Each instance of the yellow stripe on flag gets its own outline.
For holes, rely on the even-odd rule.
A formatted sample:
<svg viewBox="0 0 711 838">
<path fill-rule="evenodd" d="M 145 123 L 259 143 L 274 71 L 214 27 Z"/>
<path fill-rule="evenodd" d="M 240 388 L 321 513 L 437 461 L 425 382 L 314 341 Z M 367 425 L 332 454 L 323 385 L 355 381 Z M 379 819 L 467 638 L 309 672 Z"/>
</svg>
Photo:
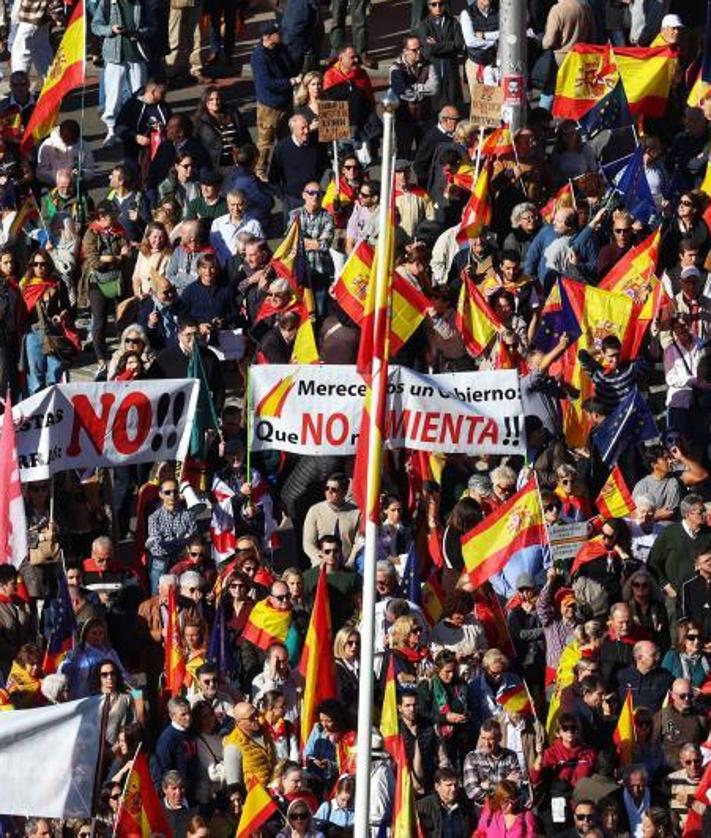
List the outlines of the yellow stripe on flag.
<svg viewBox="0 0 711 838">
<path fill-rule="evenodd" d="M 250 838 L 255 835 L 271 816 L 278 812 L 278 806 L 264 787 L 256 782 L 249 790 L 243 805 L 235 838 Z"/>
</svg>

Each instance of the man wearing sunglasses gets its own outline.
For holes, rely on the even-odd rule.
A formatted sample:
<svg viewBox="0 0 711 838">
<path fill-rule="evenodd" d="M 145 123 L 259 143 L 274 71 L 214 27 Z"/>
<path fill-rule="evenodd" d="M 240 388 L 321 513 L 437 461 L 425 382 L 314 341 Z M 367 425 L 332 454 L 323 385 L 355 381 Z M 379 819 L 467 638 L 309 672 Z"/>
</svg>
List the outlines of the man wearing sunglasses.
<svg viewBox="0 0 711 838">
<path fill-rule="evenodd" d="M 669 703 L 654 715 L 653 739 L 661 742 L 666 766 L 674 770 L 681 768 L 681 749 L 687 743 L 701 744 L 706 738 L 706 728 L 704 720 L 695 707 L 692 687 L 689 680 L 679 677 L 672 684 L 669 694 Z"/>
<path fill-rule="evenodd" d="M 599 814 L 595 803 L 591 800 L 579 800 L 573 807 L 573 827 L 559 833 L 559 838 L 585 838 L 598 832 L 598 828 Z"/>
<path fill-rule="evenodd" d="M 149 515 L 147 525 L 148 536 L 145 545 L 149 555 L 149 568 L 152 594 L 157 593 L 160 576 L 165 573 L 177 559 L 190 539 L 197 535 L 197 525 L 193 512 L 186 508 L 180 496 L 178 482 L 173 478 L 167 478 L 161 482 L 159 490 L 161 506 Z"/>
<path fill-rule="evenodd" d="M 337 632 L 354 613 L 361 588 L 361 576 L 353 570 L 342 566 L 342 553 L 339 539 L 333 535 L 324 535 L 319 540 L 320 565 L 313 566 L 304 573 L 304 595 L 307 606 L 312 608 L 321 568 L 325 566 L 333 632 Z"/>
<path fill-rule="evenodd" d="M 325 535 L 338 535 L 346 564 L 349 564 L 360 522 L 360 512 L 357 506 L 346 498 L 348 478 L 339 472 L 330 475 L 326 481 L 323 501 L 312 505 L 305 516 L 303 528 L 303 550 L 311 561 L 312 566 L 319 566 L 321 561 L 319 539 Z"/>
</svg>

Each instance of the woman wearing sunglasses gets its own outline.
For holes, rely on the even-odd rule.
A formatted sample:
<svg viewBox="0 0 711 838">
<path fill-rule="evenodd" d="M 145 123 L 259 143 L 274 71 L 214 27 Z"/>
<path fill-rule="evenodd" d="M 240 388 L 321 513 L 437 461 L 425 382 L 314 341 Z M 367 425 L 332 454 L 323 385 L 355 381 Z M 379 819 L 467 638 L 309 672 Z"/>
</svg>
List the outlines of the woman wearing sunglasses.
<svg viewBox="0 0 711 838">
<path fill-rule="evenodd" d="M 301 799 L 295 799 L 289 806 L 287 813 L 287 825 L 277 834 L 276 838 L 324 838 L 324 834 L 319 830 L 315 828 L 312 814 L 305 802 Z"/>
<path fill-rule="evenodd" d="M 662 661 L 662 667 L 670 672 L 676 678 L 682 678 L 688 680 L 694 688 L 700 688 L 706 681 L 711 671 L 711 659 L 704 650 L 705 638 L 702 629 L 695 623 L 691 621 L 684 621 L 679 623 L 677 627 L 675 648 L 666 652 Z"/>
</svg>

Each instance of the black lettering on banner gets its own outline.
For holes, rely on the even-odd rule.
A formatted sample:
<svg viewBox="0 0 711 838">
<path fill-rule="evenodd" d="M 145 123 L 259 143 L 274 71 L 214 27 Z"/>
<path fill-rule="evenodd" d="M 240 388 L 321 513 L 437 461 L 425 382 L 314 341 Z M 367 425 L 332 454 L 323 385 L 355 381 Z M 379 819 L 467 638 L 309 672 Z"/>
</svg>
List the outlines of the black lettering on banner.
<svg viewBox="0 0 711 838">
<path fill-rule="evenodd" d="M 267 420 L 259 420 L 254 429 L 254 433 L 257 439 L 264 442 L 271 442 L 274 434 L 274 429 L 272 423 Z"/>
</svg>

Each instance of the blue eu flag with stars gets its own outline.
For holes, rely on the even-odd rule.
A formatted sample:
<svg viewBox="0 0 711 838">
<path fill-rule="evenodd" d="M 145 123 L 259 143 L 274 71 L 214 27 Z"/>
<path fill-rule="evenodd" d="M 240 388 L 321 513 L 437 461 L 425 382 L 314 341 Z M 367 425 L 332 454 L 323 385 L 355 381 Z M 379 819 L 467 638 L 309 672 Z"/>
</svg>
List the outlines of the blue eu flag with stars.
<svg viewBox="0 0 711 838">
<path fill-rule="evenodd" d="M 578 121 L 582 132 L 588 136 L 592 136 L 605 129 L 615 129 L 624 127 L 634 124 L 622 82 L 619 79 L 614 88 L 583 115 Z"/>
</svg>

